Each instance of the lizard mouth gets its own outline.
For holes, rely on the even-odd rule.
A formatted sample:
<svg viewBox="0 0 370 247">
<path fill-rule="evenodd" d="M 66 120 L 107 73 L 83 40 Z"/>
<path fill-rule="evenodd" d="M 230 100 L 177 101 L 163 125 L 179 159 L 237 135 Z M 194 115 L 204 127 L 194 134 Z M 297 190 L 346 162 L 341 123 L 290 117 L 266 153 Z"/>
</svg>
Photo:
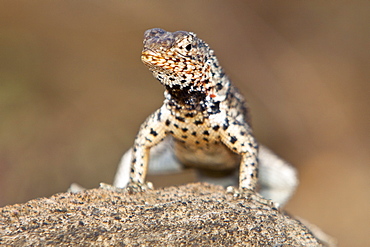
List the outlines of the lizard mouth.
<svg viewBox="0 0 370 247">
<path fill-rule="evenodd" d="M 158 54 L 153 54 L 153 52 L 147 51 L 142 53 L 141 58 L 142 62 L 148 67 L 152 69 L 157 69 L 171 71 L 173 72 L 175 67 L 176 66 L 172 63 L 168 63 L 168 61 L 164 58 L 161 56 L 156 55 Z"/>
<path fill-rule="evenodd" d="M 141 59 L 144 64 L 150 68 L 160 68 L 164 70 L 168 71 L 172 73 L 193 73 L 197 65 L 190 61 L 190 59 L 185 57 L 180 57 L 178 58 L 174 56 L 171 56 L 171 54 L 160 54 L 147 49 L 142 51 Z"/>
<path fill-rule="evenodd" d="M 166 59 L 165 59 L 157 53 L 154 52 L 150 50 L 146 49 L 147 50 L 143 50 L 141 57 L 142 62 L 146 65 L 151 66 L 149 67 L 155 66 L 162 67 L 165 65 L 166 61 Z"/>
</svg>

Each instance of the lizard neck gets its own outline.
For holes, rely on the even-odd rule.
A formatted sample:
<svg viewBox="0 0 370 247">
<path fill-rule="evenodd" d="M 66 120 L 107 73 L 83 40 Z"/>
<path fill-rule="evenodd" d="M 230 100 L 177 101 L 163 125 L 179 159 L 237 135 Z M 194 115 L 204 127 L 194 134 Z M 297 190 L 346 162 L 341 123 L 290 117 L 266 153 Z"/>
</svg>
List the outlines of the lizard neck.
<svg viewBox="0 0 370 247">
<path fill-rule="evenodd" d="M 174 114 L 179 115 L 192 113 L 195 114 L 200 114 L 206 117 L 220 112 L 220 103 L 226 99 L 230 86 L 230 82 L 220 66 L 214 66 L 214 63 L 205 75 L 199 82 L 182 87 L 176 85 L 171 87 L 165 85 L 165 103 Z"/>
</svg>

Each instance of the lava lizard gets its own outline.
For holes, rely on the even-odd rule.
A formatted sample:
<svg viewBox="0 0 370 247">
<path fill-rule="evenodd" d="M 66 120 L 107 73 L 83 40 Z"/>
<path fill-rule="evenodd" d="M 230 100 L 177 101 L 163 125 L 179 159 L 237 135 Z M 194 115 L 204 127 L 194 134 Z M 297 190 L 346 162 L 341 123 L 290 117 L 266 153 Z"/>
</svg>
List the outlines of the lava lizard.
<svg viewBox="0 0 370 247">
<path fill-rule="evenodd" d="M 163 106 L 151 114 L 141 126 L 132 148 L 123 155 L 115 177 L 114 186 L 123 188 L 127 186 L 139 190 L 147 189 L 145 180 L 148 169 L 153 172 L 177 171 L 185 167 L 195 167 L 198 171 L 200 180 L 225 185 L 239 185 L 239 191 L 247 193 L 254 193 L 258 186 L 259 192 L 262 196 L 282 205 L 290 198 L 298 183 L 295 169 L 266 148 L 258 144 L 252 132 L 248 110 L 243 97 L 225 74 L 216 57 L 213 50 L 193 33 L 184 31 L 168 32 L 159 28 L 155 28 L 146 31 L 144 35 L 144 46 L 141 57 L 142 61 L 165 88 Z"/>
</svg>

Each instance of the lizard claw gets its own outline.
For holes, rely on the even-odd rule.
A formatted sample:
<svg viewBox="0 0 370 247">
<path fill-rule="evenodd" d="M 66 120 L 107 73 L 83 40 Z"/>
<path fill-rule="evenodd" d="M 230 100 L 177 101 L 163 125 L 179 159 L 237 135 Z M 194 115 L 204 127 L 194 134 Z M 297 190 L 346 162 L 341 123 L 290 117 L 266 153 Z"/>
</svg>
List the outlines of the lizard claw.
<svg viewBox="0 0 370 247">
<path fill-rule="evenodd" d="M 273 201 L 263 198 L 261 195 L 256 192 L 255 191 L 244 188 L 239 188 L 239 189 L 232 186 L 230 186 L 226 188 L 226 192 L 227 194 L 231 194 L 236 198 L 244 198 L 248 200 L 249 201 L 256 201 L 265 205 L 269 206 L 274 209 L 279 210 L 280 210 L 280 206 L 278 203 L 274 203 Z"/>
<path fill-rule="evenodd" d="M 121 188 L 119 188 L 113 185 L 107 184 L 102 182 L 102 183 L 99 184 L 99 188 L 102 189 L 108 190 L 116 192 L 121 192 L 124 190 Z"/>
<path fill-rule="evenodd" d="M 235 197 L 240 198 L 250 198 L 256 193 L 253 191 L 248 189 L 242 188 L 239 189 L 233 186 L 228 186 L 226 189 L 227 194 L 231 194 Z"/>
<path fill-rule="evenodd" d="M 124 189 L 130 194 L 136 193 L 139 192 L 143 192 L 154 189 L 153 188 L 153 184 L 151 182 L 141 183 L 132 183 L 130 182 Z"/>
<path fill-rule="evenodd" d="M 147 182 L 142 184 L 140 183 L 131 183 L 127 184 L 127 186 L 123 188 L 119 188 L 112 185 L 107 184 L 103 183 L 100 183 L 100 188 L 103 189 L 110 190 L 116 192 L 127 192 L 130 194 L 147 191 L 153 189 L 153 185 L 151 182 Z"/>
</svg>

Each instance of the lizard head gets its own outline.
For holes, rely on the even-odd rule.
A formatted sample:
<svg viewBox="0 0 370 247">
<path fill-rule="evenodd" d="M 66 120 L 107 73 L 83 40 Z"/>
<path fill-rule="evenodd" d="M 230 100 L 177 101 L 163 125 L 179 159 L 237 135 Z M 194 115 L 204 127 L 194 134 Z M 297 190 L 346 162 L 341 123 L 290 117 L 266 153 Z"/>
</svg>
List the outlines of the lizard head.
<svg viewBox="0 0 370 247">
<path fill-rule="evenodd" d="M 181 90 L 202 92 L 206 93 L 207 89 L 213 86 L 211 82 L 211 64 L 218 64 L 213 52 L 205 42 L 198 38 L 194 33 L 184 31 L 168 32 L 159 28 L 154 28 L 146 31 L 144 35 L 144 46 L 141 58 L 143 62 L 153 73 L 156 78 L 169 90 Z"/>
</svg>

